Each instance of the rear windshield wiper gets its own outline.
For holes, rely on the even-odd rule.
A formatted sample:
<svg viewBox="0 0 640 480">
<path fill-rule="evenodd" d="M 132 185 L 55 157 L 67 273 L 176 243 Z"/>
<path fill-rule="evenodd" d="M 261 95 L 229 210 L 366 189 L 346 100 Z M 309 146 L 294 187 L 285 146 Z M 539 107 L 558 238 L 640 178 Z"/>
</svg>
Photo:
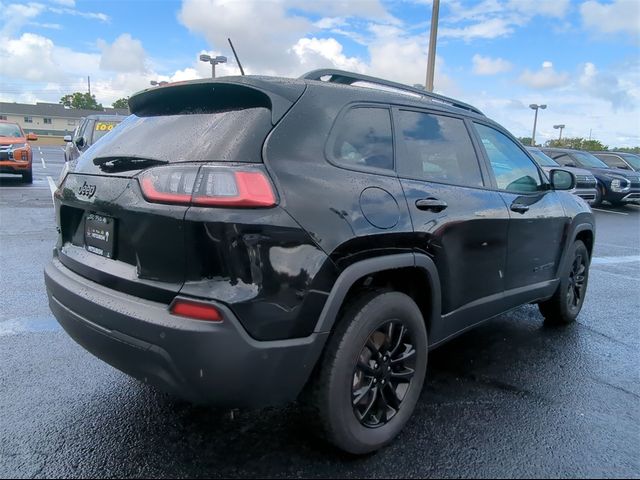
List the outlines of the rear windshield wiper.
<svg viewBox="0 0 640 480">
<path fill-rule="evenodd" d="M 155 166 L 169 163 L 168 161 L 162 160 L 131 157 L 104 157 L 102 158 L 97 158 L 93 160 L 94 165 L 98 166 L 104 173 L 116 173 L 144 169 Z"/>
</svg>

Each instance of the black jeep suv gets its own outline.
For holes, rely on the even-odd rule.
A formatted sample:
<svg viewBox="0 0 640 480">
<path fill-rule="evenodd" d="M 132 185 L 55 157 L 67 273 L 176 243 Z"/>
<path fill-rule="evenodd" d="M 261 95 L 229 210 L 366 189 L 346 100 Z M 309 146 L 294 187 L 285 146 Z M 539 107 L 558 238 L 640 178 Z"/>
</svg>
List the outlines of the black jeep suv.
<svg viewBox="0 0 640 480">
<path fill-rule="evenodd" d="M 138 93 L 129 100 L 132 115 L 84 153 L 54 195 L 60 235 L 45 276 L 51 310 L 69 335 L 89 351 L 124 372 L 192 401 L 230 407 L 255 407 L 302 399 L 327 439 L 352 454 L 370 452 L 392 441 L 412 414 L 425 379 L 428 351 L 485 320 L 526 303 L 536 302 L 549 322 L 574 322 L 584 302 L 594 238 L 594 218 L 585 201 L 566 192 L 576 184 L 571 172 L 551 170 L 549 180 L 519 143 L 507 131 L 467 104 L 391 82 L 335 70 L 321 70 L 296 79 L 244 76 L 176 83 Z"/>
</svg>

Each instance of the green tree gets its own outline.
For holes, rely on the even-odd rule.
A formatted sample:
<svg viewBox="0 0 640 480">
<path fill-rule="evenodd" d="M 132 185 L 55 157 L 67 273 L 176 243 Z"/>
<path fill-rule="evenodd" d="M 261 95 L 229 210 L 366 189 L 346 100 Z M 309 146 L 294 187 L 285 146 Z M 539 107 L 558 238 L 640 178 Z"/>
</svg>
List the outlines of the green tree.
<svg viewBox="0 0 640 480">
<path fill-rule="evenodd" d="M 584 140 L 582 144 L 582 149 L 584 150 L 595 151 L 601 151 L 606 150 L 609 148 L 608 147 L 598 140 Z"/>
<path fill-rule="evenodd" d="M 531 146 L 532 137 L 517 137 L 517 140 L 521 142 L 524 146 Z"/>
<path fill-rule="evenodd" d="M 97 103 L 95 96 L 88 93 L 74 92 L 74 93 L 66 95 L 61 98 L 59 103 L 67 107 L 72 108 L 95 110 L 104 110 L 102 104 Z"/>
<path fill-rule="evenodd" d="M 129 109 L 128 102 L 129 97 L 125 97 L 123 98 L 118 99 L 112 103 L 112 107 L 114 108 L 125 109 Z"/>
<path fill-rule="evenodd" d="M 614 151 L 631 153 L 636 154 L 640 154 L 640 146 L 635 146 L 637 147 L 621 147 L 613 148 L 610 150 Z"/>
<path fill-rule="evenodd" d="M 609 148 L 598 140 L 589 140 L 582 137 L 567 137 L 560 140 L 555 139 L 546 141 L 544 146 L 559 148 L 567 148 L 581 150 L 588 150 L 597 151 L 606 150 Z"/>
</svg>

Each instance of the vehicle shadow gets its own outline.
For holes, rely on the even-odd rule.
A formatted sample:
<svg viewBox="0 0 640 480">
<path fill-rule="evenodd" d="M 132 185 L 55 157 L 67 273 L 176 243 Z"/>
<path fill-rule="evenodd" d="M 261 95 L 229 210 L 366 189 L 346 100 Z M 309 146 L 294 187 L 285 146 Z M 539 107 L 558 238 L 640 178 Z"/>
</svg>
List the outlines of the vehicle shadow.
<svg viewBox="0 0 640 480">
<path fill-rule="evenodd" d="M 0 187 L 20 187 L 29 186 L 29 184 L 24 183 L 21 176 L 17 175 L 13 176 L 0 176 Z"/>
<path fill-rule="evenodd" d="M 461 475 L 460 462 L 473 462 L 475 457 L 481 458 L 484 442 L 513 436 L 514 422 L 520 420 L 522 408 L 543 410 L 546 415 L 560 385 L 569 385 L 583 374 L 584 363 L 576 360 L 580 355 L 578 327 L 552 328 L 544 325 L 536 307 L 527 306 L 491 321 L 451 342 L 430 354 L 428 377 L 414 416 L 398 439 L 380 452 L 364 457 L 354 457 L 340 452 L 312 435 L 315 428 L 300 405 L 230 413 L 226 411 L 183 403 L 122 375 L 119 384 L 106 385 L 83 403 L 87 411 L 69 411 L 69 428 L 63 428 L 65 439 L 60 455 L 75 467 L 74 475 L 95 476 L 103 473 L 117 477 L 255 477 L 314 476 L 338 478 L 347 476 L 372 477 Z M 492 431 L 487 431 L 484 421 L 488 411 L 502 418 Z M 532 454 L 522 452 L 522 475 L 527 471 L 525 456 Z M 88 462 L 87 449 L 101 456 Z M 469 431 L 476 435 L 473 441 L 464 438 Z M 459 452 L 453 448 L 452 442 L 461 447 Z M 538 414 L 534 411 L 528 411 L 533 419 Z M 446 465 L 440 465 L 440 459 L 446 459 Z"/>
</svg>

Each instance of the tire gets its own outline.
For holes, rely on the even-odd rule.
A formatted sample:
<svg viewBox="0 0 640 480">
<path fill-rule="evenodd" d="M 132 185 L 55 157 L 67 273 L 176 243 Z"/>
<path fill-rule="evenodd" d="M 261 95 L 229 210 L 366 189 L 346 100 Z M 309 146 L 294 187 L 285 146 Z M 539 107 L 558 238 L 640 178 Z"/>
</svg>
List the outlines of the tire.
<svg viewBox="0 0 640 480">
<path fill-rule="evenodd" d="M 588 285 L 589 267 L 590 262 L 589 253 L 584 243 L 580 240 L 576 240 L 571 247 L 569 254 L 569 263 L 567 268 L 560 279 L 560 283 L 556 292 L 549 300 L 539 303 L 539 308 L 546 321 L 550 324 L 564 325 L 572 323 L 575 321 L 583 305 Z"/>
<path fill-rule="evenodd" d="M 32 169 L 29 169 L 27 172 L 23 173 L 22 174 L 22 179 L 23 183 L 31 184 L 33 182 L 33 178 Z"/>
<path fill-rule="evenodd" d="M 599 183 L 598 182 L 596 189 L 596 197 L 592 204 L 591 203 L 591 207 L 598 207 L 602 205 L 603 200 L 605 193 L 604 187 Z"/>
<path fill-rule="evenodd" d="M 340 449 L 352 454 L 364 454 L 372 452 L 390 443 L 400 432 L 412 414 L 422 390 L 427 366 L 427 335 L 423 317 L 418 307 L 410 297 L 400 292 L 373 291 L 360 296 L 348 305 L 333 332 L 310 386 L 311 413 L 325 439 Z M 409 381 L 397 378 L 403 374 L 410 375 L 412 369 L 414 374 Z M 384 341 L 387 337 L 391 339 L 389 348 Z M 380 353 L 378 358 L 374 352 L 377 347 Z"/>
</svg>

